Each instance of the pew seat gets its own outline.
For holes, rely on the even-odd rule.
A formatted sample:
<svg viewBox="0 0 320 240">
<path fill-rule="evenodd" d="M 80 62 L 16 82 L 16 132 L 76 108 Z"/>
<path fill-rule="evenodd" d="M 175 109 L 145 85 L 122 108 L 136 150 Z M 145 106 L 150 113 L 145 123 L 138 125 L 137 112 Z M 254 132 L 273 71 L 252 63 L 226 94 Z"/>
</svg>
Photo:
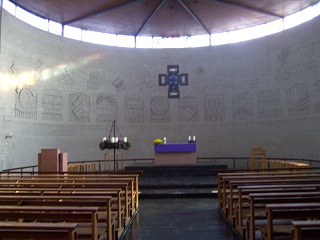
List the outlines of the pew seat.
<svg viewBox="0 0 320 240">
<path fill-rule="evenodd" d="M 306 240 L 304 239 L 311 240 L 318 240 L 320 235 L 320 220 L 307 220 L 303 221 L 292 221 L 293 228 L 292 233 L 292 239 L 295 240 Z"/>
<path fill-rule="evenodd" d="M 0 200 L 1 204 L 0 213 L 1 220 L 18 220 L 13 217 L 19 217 L 19 219 L 28 219 L 28 221 L 42 220 L 47 221 L 51 219 L 60 219 L 60 221 L 79 221 L 78 227 L 81 225 L 83 236 L 86 231 L 90 231 L 91 239 L 98 239 L 98 235 L 97 231 L 99 230 L 100 235 L 107 235 L 109 239 L 115 239 L 115 235 L 120 236 L 123 232 L 123 226 L 118 226 L 111 216 L 110 198 L 103 196 L 95 196 L 95 198 L 79 196 L 37 196 L 10 195 L 6 196 L 0 196 Z M 96 224 L 97 226 L 98 213 L 102 211 L 108 216 L 106 220 L 99 219 L 101 224 L 98 226 L 103 226 L 103 228 L 97 230 Z M 87 211 L 90 206 L 96 208 L 95 213 L 80 216 L 80 212 Z M 68 207 L 73 208 L 75 213 L 78 208 L 78 213 L 74 215 L 70 214 L 65 214 L 64 218 L 61 217 L 64 211 L 69 213 Z M 60 212 L 60 215 L 55 215 L 48 213 L 44 214 L 45 211 L 56 212 Z M 86 218 L 87 222 L 79 220 Z M 17 213 L 19 214 L 14 215 L 14 208 Z M 19 213 L 19 211 L 25 211 L 23 212 Z M 91 223 L 88 223 L 89 219 Z M 94 214 L 95 217 L 91 216 Z"/>
<path fill-rule="evenodd" d="M 293 226 L 290 221 L 290 224 L 281 224 L 275 225 L 274 222 L 276 220 L 299 220 L 316 219 L 320 219 L 320 203 L 285 203 L 281 204 L 266 204 L 267 218 L 267 225 L 260 227 L 262 240 L 273 240 L 278 238 L 291 237 Z"/>
<path fill-rule="evenodd" d="M 50 223 L 28 222 L 29 223 L 23 222 L 0 222 L 0 233 L 1 239 L 51 239 L 58 240 L 56 239 L 63 240 L 78 240 L 76 229 L 77 224 L 73 223 Z"/>
</svg>

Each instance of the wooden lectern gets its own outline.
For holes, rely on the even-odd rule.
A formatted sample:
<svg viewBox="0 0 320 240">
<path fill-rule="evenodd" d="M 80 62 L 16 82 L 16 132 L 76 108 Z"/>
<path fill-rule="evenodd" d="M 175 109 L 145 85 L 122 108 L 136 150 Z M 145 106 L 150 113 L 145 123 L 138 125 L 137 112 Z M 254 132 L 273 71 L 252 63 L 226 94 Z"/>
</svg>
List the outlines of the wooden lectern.
<svg viewBox="0 0 320 240">
<path fill-rule="evenodd" d="M 61 153 L 59 149 L 43 149 L 40 151 L 42 152 L 38 154 L 38 172 L 67 172 L 67 170 L 68 158 L 67 153 Z"/>
</svg>

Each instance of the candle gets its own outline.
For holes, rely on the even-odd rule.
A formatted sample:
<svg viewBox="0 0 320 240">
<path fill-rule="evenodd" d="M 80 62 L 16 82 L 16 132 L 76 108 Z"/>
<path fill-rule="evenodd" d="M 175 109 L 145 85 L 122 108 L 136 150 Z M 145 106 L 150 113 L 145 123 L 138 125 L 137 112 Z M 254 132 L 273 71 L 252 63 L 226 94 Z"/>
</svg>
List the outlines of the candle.
<svg viewBox="0 0 320 240">
<path fill-rule="evenodd" d="M 106 141 L 106 137 L 105 138 L 104 136 L 103 141 Z"/>
<path fill-rule="evenodd" d="M 163 138 L 163 143 L 166 144 L 166 137 Z"/>
<path fill-rule="evenodd" d="M 115 140 L 115 142 L 118 142 L 118 137 L 116 137 Z"/>
<path fill-rule="evenodd" d="M 125 142 L 127 142 L 127 137 L 124 137 L 123 140 Z"/>
<path fill-rule="evenodd" d="M 194 135 L 192 140 L 195 141 L 196 141 L 196 139 Z"/>
<path fill-rule="evenodd" d="M 115 138 L 113 137 L 111 137 L 111 143 L 114 143 L 115 142 Z"/>
<path fill-rule="evenodd" d="M 188 139 L 188 141 L 191 141 L 191 136 L 189 136 Z"/>
</svg>

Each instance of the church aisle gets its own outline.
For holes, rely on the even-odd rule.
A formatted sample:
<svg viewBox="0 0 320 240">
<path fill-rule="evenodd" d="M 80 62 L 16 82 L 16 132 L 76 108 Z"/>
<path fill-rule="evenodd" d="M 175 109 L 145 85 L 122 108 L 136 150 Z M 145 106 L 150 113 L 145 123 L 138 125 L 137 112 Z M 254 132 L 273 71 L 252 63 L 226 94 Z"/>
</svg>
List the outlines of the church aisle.
<svg viewBox="0 0 320 240">
<path fill-rule="evenodd" d="M 226 223 L 219 213 L 216 198 L 180 198 L 170 199 L 140 199 L 139 210 L 136 216 L 123 239 L 124 240 L 201 240 L 207 239 L 224 240 L 236 240 L 238 239 L 233 233 L 231 229 Z"/>
</svg>

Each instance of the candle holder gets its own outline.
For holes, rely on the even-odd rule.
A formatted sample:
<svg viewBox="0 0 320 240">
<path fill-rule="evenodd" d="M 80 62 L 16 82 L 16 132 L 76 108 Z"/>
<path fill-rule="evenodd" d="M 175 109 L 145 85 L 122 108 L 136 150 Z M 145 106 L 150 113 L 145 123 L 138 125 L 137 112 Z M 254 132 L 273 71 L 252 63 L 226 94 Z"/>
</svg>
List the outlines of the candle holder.
<svg viewBox="0 0 320 240">
<path fill-rule="evenodd" d="M 193 137 L 189 136 L 188 139 L 188 143 L 196 143 L 196 139 L 195 136 L 191 136 Z"/>
<path fill-rule="evenodd" d="M 114 172 L 116 169 L 116 155 L 115 151 L 121 149 L 125 150 L 129 150 L 131 146 L 132 145 L 128 142 L 127 137 L 123 137 L 122 139 L 121 134 L 119 129 L 116 125 L 116 123 L 117 122 L 113 121 L 109 134 L 108 138 L 104 137 L 102 142 L 99 143 L 99 147 L 101 150 L 110 149 L 108 150 L 113 150 L 114 154 Z M 116 131 L 119 134 L 117 135 L 116 136 Z"/>
</svg>

